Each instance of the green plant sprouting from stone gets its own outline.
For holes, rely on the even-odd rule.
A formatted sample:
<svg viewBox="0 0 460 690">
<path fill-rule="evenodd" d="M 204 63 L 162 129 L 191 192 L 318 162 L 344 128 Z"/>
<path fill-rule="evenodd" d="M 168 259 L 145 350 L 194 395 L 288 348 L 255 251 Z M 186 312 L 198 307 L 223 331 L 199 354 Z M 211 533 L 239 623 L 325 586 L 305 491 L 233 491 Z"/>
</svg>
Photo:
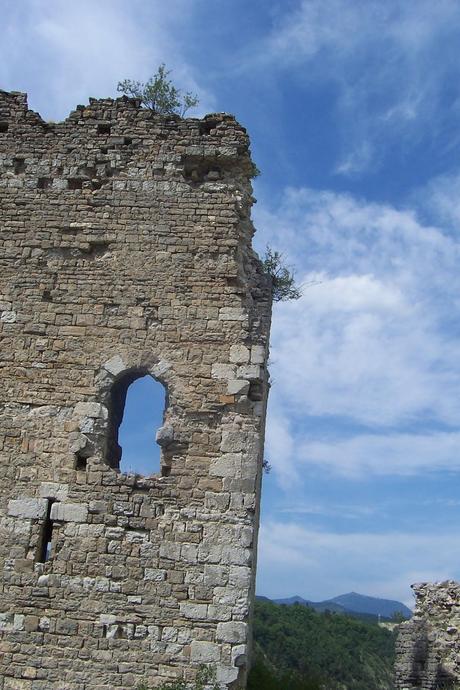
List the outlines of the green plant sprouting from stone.
<svg viewBox="0 0 460 690">
<path fill-rule="evenodd" d="M 272 279 L 272 290 L 273 302 L 281 301 L 296 300 L 300 298 L 302 294 L 301 289 L 296 283 L 295 274 L 293 270 L 285 264 L 283 255 L 279 252 L 267 245 L 265 253 L 262 262 L 264 270 Z"/>
<path fill-rule="evenodd" d="M 168 681 L 159 686 L 156 690 L 220 690 L 220 686 L 216 681 L 216 672 L 215 668 L 203 665 L 201 665 L 198 670 L 195 679 L 191 684 L 183 680 L 178 680 Z M 137 687 L 137 690 L 151 690 L 146 684 L 142 684 Z"/>
<path fill-rule="evenodd" d="M 166 70 L 166 66 L 163 62 L 158 68 L 157 72 L 146 82 L 142 82 L 128 79 L 119 82 L 117 86 L 117 91 L 131 97 L 139 99 L 143 106 L 158 114 L 164 115 L 179 114 L 182 118 L 189 109 L 197 106 L 199 102 L 198 96 L 190 92 L 182 93 L 172 82 L 168 77 L 171 71 Z"/>
</svg>

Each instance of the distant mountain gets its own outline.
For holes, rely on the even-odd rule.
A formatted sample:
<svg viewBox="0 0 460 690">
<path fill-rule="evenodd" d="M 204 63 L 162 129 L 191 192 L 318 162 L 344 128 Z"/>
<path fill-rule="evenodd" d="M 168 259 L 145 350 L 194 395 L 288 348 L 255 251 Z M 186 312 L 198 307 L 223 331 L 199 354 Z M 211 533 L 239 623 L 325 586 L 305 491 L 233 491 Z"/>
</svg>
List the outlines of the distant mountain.
<svg viewBox="0 0 460 690">
<path fill-rule="evenodd" d="M 384 617 L 390 618 L 396 613 L 400 612 L 409 619 L 412 615 L 412 611 L 402 603 L 398 601 L 379 598 L 362 595 L 354 592 L 338 596 L 330 600 L 331 601 L 338 604 L 346 609 L 361 613 L 365 613 L 377 615 Z"/>
<path fill-rule="evenodd" d="M 312 605 L 312 602 L 301 597 L 301 596 L 296 595 L 291 597 L 287 598 L 272 600 L 276 603 L 281 604 L 291 605 L 296 603 L 304 605 Z M 266 597 L 258 597 L 258 599 L 269 599 Z"/>
<path fill-rule="evenodd" d="M 375 618 L 379 616 L 386 619 L 391 619 L 394 614 L 400 612 L 407 618 L 412 617 L 412 611 L 402 603 L 394 600 L 390 600 L 362 595 L 354 592 L 340 595 L 331 599 L 319 602 L 313 602 L 297 595 L 292 597 L 272 600 L 276 603 L 288 605 L 298 604 L 307 606 L 317 611 L 323 611 L 327 610 L 333 612 L 346 614 L 358 617 L 366 618 L 370 617 Z"/>
</svg>

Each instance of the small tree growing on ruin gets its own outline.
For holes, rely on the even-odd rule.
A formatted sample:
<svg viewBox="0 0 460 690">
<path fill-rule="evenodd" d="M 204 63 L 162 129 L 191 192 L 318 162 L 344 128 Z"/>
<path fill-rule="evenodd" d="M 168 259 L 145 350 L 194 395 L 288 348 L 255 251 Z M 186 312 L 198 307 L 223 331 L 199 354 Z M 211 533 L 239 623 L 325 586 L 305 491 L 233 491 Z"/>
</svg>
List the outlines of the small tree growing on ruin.
<svg viewBox="0 0 460 690">
<path fill-rule="evenodd" d="M 281 301 L 296 300 L 300 298 L 302 294 L 300 286 L 296 284 L 295 274 L 293 270 L 285 264 L 283 255 L 279 252 L 267 245 L 265 253 L 262 262 L 265 272 L 271 276 L 272 280 L 272 290 L 273 302 Z"/>
<path fill-rule="evenodd" d="M 198 96 L 189 92 L 183 93 L 178 89 L 174 85 L 168 77 L 171 71 L 166 70 L 166 65 L 162 63 L 155 74 L 146 83 L 129 79 L 118 82 L 117 91 L 134 98 L 138 98 L 145 107 L 158 114 L 164 115 L 177 114 L 183 117 L 189 109 L 197 106 L 199 102 Z"/>
</svg>

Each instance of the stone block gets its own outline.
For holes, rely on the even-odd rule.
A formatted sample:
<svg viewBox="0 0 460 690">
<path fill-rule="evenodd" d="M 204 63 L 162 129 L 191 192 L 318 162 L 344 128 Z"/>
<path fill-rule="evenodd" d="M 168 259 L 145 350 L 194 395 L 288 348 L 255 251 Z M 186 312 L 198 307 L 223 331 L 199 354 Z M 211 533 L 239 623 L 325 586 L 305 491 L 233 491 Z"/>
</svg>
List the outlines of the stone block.
<svg viewBox="0 0 460 690">
<path fill-rule="evenodd" d="M 248 348 L 244 345 L 240 344 L 233 344 L 230 349 L 230 362 L 240 364 L 248 363 L 250 358 L 250 352 Z"/>
<path fill-rule="evenodd" d="M 242 365 L 238 367 L 237 371 L 237 375 L 239 378 L 246 379 L 250 381 L 259 380 L 262 378 L 262 371 L 260 365 L 250 364 Z"/>
<path fill-rule="evenodd" d="M 221 456 L 214 460 L 210 468 L 210 475 L 221 477 L 233 477 L 238 476 L 241 471 L 242 465 L 242 453 L 223 453 Z"/>
<path fill-rule="evenodd" d="M 227 453 L 237 453 L 243 451 L 245 448 L 245 443 L 247 439 L 246 434 L 241 431 L 224 431 L 222 434 L 222 439 L 220 448 L 222 452 Z"/>
<path fill-rule="evenodd" d="M 74 522 L 81 523 L 87 521 L 88 513 L 88 507 L 84 504 L 62 503 L 57 502 L 52 505 L 50 516 L 51 520 L 66 522 Z"/>
<path fill-rule="evenodd" d="M 4 690 L 32 690 L 32 681 L 30 680 L 16 678 L 6 677 L 4 680 Z"/>
<path fill-rule="evenodd" d="M 219 320 L 226 321 L 243 321 L 248 317 L 244 309 L 237 307 L 225 307 L 220 309 L 219 314 Z"/>
<path fill-rule="evenodd" d="M 158 582 L 166 580 L 167 573 L 166 570 L 153 568 L 145 568 L 144 575 L 144 579 L 148 581 Z"/>
<path fill-rule="evenodd" d="M 221 654 L 220 646 L 218 644 L 210 642 L 193 640 L 191 644 L 191 660 L 192 662 L 208 664 L 219 661 Z"/>
<path fill-rule="evenodd" d="M 44 499 L 39 499 L 23 497 L 23 498 L 11 500 L 8 504 L 8 516 L 26 519 L 40 519 L 46 517 L 48 506 L 48 501 Z"/>
<path fill-rule="evenodd" d="M 171 444 L 174 440 L 174 431 L 173 427 L 169 425 L 166 425 L 161 427 L 157 430 L 155 439 L 158 444 L 163 447 Z"/>
<path fill-rule="evenodd" d="M 180 602 L 180 613 L 186 618 L 194 620 L 206 620 L 207 616 L 207 604 L 187 602 Z"/>
<path fill-rule="evenodd" d="M 262 365 L 265 363 L 266 351 L 264 346 L 258 345 L 253 345 L 251 349 L 251 356 L 250 360 L 252 364 L 258 365 Z"/>
<path fill-rule="evenodd" d="M 228 394 L 235 395 L 244 395 L 248 393 L 250 384 L 249 382 L 243 379 L 230 379 L 227 384 L 227 390 Z"/>
<path fill-rule="evenodd" d="M 160 546 L 160 557 L 172 560 L 179 560 L 181 556 L 181 544 L 173 542 L 163 542 Z"/>
<path fill-rule="evenodd" d="M 32 572 L 34 568 L 34 561 L 30 559 L 22 558 L 16 558 L 14 564 L 14 568 L 16 572 L 21 573 Z"/>
<path fill-rule="evenodd" d="M 211 368 L 211 374 L 212 378 L 219 379 L 234 379 L 236 375 L 236 366 L 231 364 L 214 363 Z"/>
<path fill-rule="evenodd" d="M 216 670 L 217 682 L 224 685 L 226 687 L 230 685 L 236 681 L 238 677 L 238 669 L 234 667 L 226 665 L 222 665 L 218 664 Z"/>
<path fill-rule="evenodd" d="M 122 358 L 118 355 L 114 355 L 113 357 L 103 364 L 103 369 L 105 370 L 114 377 L 120 374 L 127 369 L 127 367 Z"/>
<path fill-rule="evenodd" d="M 40 486 L 40 495 L 44 498 L 52 498 L 58 501 L 65 501 L 68 496 L 69 488 L 68 484 L 65 484 L 53 482 L 43 482 Z"/>
<path fill-rule="evenodd" d="M 217 638 L 218 640 L 232 644 L 243 643 L 247 641 L 247 624 L 240 621 L 221 622 L 217 626 Z"/>
<path fill-rule="evenodd" d="M 11 324 L 16 322 L 17 318 L 17 313 L 14 311 L 2 311 L 0 317 L 0 321 L 7 324 Z"/>
<path fill-rule="evenodd" d="M 75 405 L 74 410 L 77 417 L 86 417 L 98 419 L 107 419 L 108 415 L 108 411 L 105 405 L 97 402 L 80 402 Z"/>
</svg>

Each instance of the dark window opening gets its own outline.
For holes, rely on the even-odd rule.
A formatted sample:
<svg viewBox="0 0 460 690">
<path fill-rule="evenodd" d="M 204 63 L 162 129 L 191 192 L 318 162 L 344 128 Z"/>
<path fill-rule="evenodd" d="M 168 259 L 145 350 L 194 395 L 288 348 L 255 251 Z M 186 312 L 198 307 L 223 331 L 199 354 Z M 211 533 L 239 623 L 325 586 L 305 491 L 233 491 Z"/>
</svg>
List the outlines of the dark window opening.
<svg viewBox="0 0 460 690">
<path fill-rule="evenodd" d="M 211 131 L 217 127 L 218 121 L 211 118 L 208 118 L 203 121 L 198 122 L 199 131 L 201 135 L 207 135 L 211 133 Z"/>
<path fill-rule="evenodd" d="M 38 178 L 37 185 L 38 189 L 45 189 L 51 186 L 52 182 L 52 178 L 42 177 Z"/>
<path fill-rule="evenodd" d="M 264 396 L 263 382 L 259 381 L 251 381 L 248 394 L 248 398 L 252 401 L 262 401 Z"/>
<path fill-rule="evenodd" d="M 124 145 L 131 145 L 133 140 L 132 139 L 131 137 L 124 137 Z"/>
<path fill-rule="evenodd" d="M 108 123 L 102 123 L 97 125 L 97 133 L 103 135 L 109 135 L 111 131 L 111 125 Z"/>
<path fill-rule="evenodd" d="M 158 428 L 162 426 L 164 413 L 167 402 L 165 387 L 149 375 L 136 371 L 127 373 L 113 384 L 109 405 L 109 418 L 106 459 L 108 464 L 121 472 L 146 476 L 159 472 L 161 464 L 161 450 L 155 439 Z"/>
<path fill-rule="evenodd" d="M 87 457 L 85 456 L 80 452 L 75 454 L 75 469 L 78 471 L 85 471 L 87 467 Z"/>
<path fill-rule="evenodd" d="M 9 126 L 7 122 L 0 122 L 0 133 L 6 133 L 8 130 Z"/>
<path fill-rule="evenodd" d="M 52 506 L 55 501 L 52 499 L 48 499 L 48 505 L 46 517 L 42 526 L 42 529 L 40 541 L 38 549 L 37 561 L 43 563 L 49 561 L 52 555 L 52 548 L 53 522 L 51 519 L 51 512 Z"/>
<path fill-rule="evenodd" d="M 83 179 L 79 178 L 69 178 L 67 181 L 67 185 L 69 190 L 75 190 L 82 189 L 83 181 Z"/>
<path fill-rule="evenodd" d="M 14 172 L 16 175 L 21 174 L 25 172 L 25 160 L 21 158 L 17 158 L 13 159 Z"/>
</svg>

